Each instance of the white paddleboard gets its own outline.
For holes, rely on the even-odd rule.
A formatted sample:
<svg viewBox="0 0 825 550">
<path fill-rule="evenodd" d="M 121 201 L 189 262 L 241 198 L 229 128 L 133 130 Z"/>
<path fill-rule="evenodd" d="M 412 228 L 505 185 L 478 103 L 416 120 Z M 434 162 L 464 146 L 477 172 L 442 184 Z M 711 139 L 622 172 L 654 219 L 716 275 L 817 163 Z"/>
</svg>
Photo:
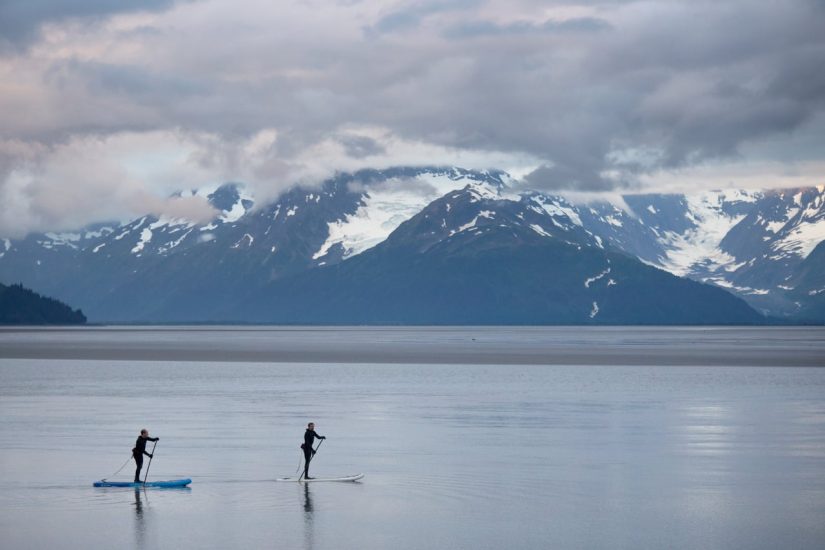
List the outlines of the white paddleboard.
<svg viewBox="0 0 825 550">
<path fill-rule="evenodd" d="M 294 477 L 278 478 L 274 481 L 285 482 L 300 482 L 304 483 L 319 482 L 341 482 L 356 481 L 362 479 L 365 475 L 362 473 L 353 475 L 340 477 L 328 477 L 307 479 L 302 477 Z"/>
</svg>

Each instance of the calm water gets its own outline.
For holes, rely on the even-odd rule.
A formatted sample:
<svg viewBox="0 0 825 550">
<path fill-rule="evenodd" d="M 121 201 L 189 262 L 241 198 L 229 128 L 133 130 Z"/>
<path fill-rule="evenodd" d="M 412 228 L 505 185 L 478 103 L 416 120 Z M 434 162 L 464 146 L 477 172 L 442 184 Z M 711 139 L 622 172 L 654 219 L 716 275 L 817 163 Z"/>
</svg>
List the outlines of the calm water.
<svg viewBox="0 0 825 550">
<path fill-rule="evenodd" d="M 0 330 L 0 537 L 2 548 L 190 548 L 267 547 L 321 549 L 519 548 L 825 548 L 825 368 L 824 329 L 517 329 L 224 329 L 212 328 Z M 91 482 L 110 475 L 126 461 L 141 426 L 161 437 L 149 479 L 193 478 L 191 490 L 94 489 Z M 327 437 L 313 463 L 312 476 L 366 473 L 360 483 L 299 485 L 271 481 L 297 471 L 303 427 L 311 419 Z M 115 479 L 130 479 L 132 462 Z"/>
</svg>

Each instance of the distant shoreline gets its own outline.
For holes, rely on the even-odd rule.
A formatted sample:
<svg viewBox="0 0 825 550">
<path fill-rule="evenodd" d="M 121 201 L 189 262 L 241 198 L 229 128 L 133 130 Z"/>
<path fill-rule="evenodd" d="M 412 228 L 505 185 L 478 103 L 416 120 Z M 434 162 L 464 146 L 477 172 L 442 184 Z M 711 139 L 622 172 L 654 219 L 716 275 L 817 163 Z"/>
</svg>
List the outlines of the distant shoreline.
<svg viewBox="0 0 825 550">
<path fill-rule="evenodd" d="M 637 366 L 761 366 L 825 367 L 825 327 L 736 327 L 730 326 L 646 327 L 417 327 L 197 326 L 148 326 L 27 327 L 0 327 L 0 359 L 232 362 L 272 363 L 415 364 Z"/>
</svg>

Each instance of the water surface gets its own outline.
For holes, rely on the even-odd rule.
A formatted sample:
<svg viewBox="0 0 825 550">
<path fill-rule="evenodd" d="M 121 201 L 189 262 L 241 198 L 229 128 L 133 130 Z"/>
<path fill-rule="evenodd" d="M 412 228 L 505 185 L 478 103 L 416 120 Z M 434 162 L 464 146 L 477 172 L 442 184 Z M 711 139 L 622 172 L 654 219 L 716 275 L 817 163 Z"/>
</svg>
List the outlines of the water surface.
<svg viewBox="0 0 825 550">
<path fill-rule="evenodd" d="M 161 548 L 275 547 L 324 549 L 417 548 L 777 548 L 823 548 L 825 542 L 825 369 L 817 368 L 825 354 L 825 332 L 821 329 L 453 328 L 343 329 L 189 328 L 0 329 L 0 531 L 4 548 Z M 191 490 L 95 489 L 91 482 L 110 475 L 125 462 L 141 426 L 161 437 L 149 476 L 153 479 L 192 477 Z M 367 474 L 360 483 L 299 485 L 272 481 L 297 470 L 303 426 L 311 419 L 327 437 L 312 467 L 313 475 Z M 129 479 L 131 463 L 114 479 Z"/>
</svg>

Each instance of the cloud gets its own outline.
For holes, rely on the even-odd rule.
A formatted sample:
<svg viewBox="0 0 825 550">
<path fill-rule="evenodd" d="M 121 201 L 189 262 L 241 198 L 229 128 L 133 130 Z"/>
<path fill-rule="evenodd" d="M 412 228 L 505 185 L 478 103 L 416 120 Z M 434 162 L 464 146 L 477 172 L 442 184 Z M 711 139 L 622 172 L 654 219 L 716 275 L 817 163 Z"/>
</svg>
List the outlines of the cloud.
<svg viewBox="0 0 825 550">
<path fill-rule="evenodd" d="M 359 159 L 383 154 L 387 151 L 379 142 L 372 138 L 367 136 L 353 135 L 344 134 L 337 139 L 343 146 L 347 155 L 351 157 Z"/>
<path fill-rule="evenodd" d="M 70 18 L 99 18 L 118 13 L 140 11 L 151 11 L 167 9 L 173 4 L 175 0 L 4 0 L 0 5 L 0 48 L 17 48 L 27 45 L 36 39 L 39 29 L 43 24 L 57 22 Z"/>
<path fill-rule="evenodd" d="M 75 137 L 48 145 L 9 140 L 0 143 L 0 237 L 20 237 L 32 231 L 73 230 L 95 221 L 127 220 L 147 214 L 204 221 L 215 215 L 208 203 L 198 197 L 177 197 L 175 192 L 213 186 L 228 181 L 241 181 L 249 186 L 258 206 L 262 206 L 296 184 L 312 187 L 341 171 L 355 172 L 363 168 L 383 169 L 398 165 L 458 165 L 479 169 L 503 167 L 518 175 L 536 163 L 536 159 L 480 150 L 449 148 L 402 139 L 382 128 L 351 128 L 306 147 L 299 147 L 291 142 L 292 138 L 273 129 L 265 129 L 249 137 L 228 137 L 215 133 L 176 131 L 131 131 L 101 136 Z M 281 155 L 284 149 L 291 151 L 286 159 Z"/>
<path fill-rule="evenodd" d="M 782 174 L 816 169 L 825 132 L 825 39 L 823 2 L 754 2 L 749 0 L 674 2 L 667 0 L 610 1 L 462 0 L 274 3 L 263 0 L 195 2 L 34 2 L 40 11 L 24 10 L 19 2 L 3 3 L 2 25 L 23 29 L 7 40 L 23 46 L 0 52 L 0 195 L 16 207 L 3 206 L 3 226 L 38 228 L 80 220 L 81 215 L 50 207 L 48 196 L 70 182 L 77 196 L 106 196 L 110 208 L 87 215 L 128 214 L 137 189 L 162 199 L 175 190 L 223 181 L 244 181 L 269 197 L 298 182 L 312 184 L 338 171 L 412 163 L 512 169 L 532 188 L 587 191 L 668 188 L 680 174 L 699 173 L 709 186 L 715 165 L 724 184 L 788 181 Z M 729 169 L 732 162 L 742 166 L 761 173 Z M 801 159 L 798 144 L 810 152 Z"/>
<path fill-rule="evenodd" d="M 614 183 L 586 168 L 571 166 L 562 166 L 542 165 L 525 176 L 521 183 L 525 188 L 547 191 L 559 191 L 568 190 L 587 192 L 594 192 L 609 191 L 616 187 Z"/>
<path fill-rule="evenodd" d="M 448 38 L 459 39 L 487 36 L 516 35 L 534 33 L 569 32 L 590 32 L 610 30 L 611 26 L 607 21 L 593 17 L 582 17 L 563 20 L 556 20 L 550 19 L 538 24 L 530 21 L 518 21 L 503 25 L 487 20 L 481 20 L 462 22 L 446 30 L 445 34 Z"/>
<path fill-rule="evenodd" d="M 184 199 L 172 197 L 168 190 L 173 187 L 186 188 L 202 185 L 210 180 L 208 174 L 197 170 L 179 150 L 188 147 L 184 139 L 174 134 L 156 133 L 125 133 L 102 139 L 94 137 L 79 137 L 51 146 L 33 145 L 12 141 L 0 142 L 0 160 L 12 156 L 17 162 L 0 161 L 2 183 L 0 187 L 0 235 L 18 237 L 34 231 L 77 229 L 93 221 L 123 220 L 146 214 L 164 215 L 199 220 L 208 218 L 212 213 L 211 207 L 200 199 Z"/>
<path fill-rule="evenodd" d="M 150 213 L 156 216 L 171 219 L 184 219 L 203 223 L 213 219 L 218 213 L 208 202 L 205 198 L 197 196 L 189 197 L 170 197 L 165 199 L 161 199 L 152 195 L 143 195 L 140 202 L 146 206 L 146 213 Z"/>
<path fill-rule="evenodd" d="M 467 10 L 476 8 L 484 2 L 480 0 L 416 0 L 411 2 L 402 2 L 392 8 L 386 13 L 380 16 L 376 22 L 365 29 L 367 36 L 376 36 L 382 34 L 403 32 L 417 29 L 427 17 L 453 12 L 463 13 Z"/>
</svg>

